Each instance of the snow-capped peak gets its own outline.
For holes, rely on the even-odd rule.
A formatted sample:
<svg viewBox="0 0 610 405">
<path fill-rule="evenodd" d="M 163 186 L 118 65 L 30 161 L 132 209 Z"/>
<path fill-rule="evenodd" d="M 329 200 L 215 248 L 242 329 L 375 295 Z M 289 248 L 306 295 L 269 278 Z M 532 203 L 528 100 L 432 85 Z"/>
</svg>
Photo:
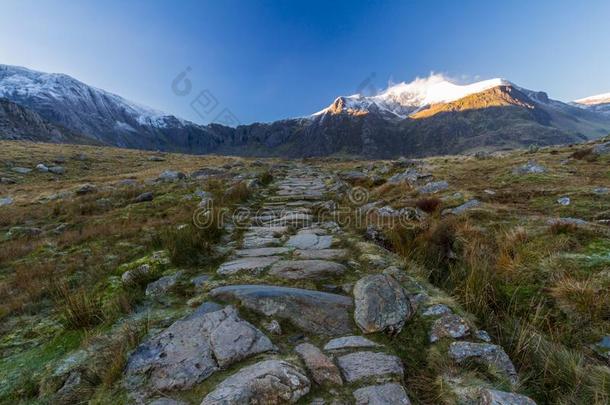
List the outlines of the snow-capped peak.
<svg viewBox="0 0 610 405">
<path fill-rule="evenodd" d="M 119 108 L 140 124 L 161 127 L 166 126 L 166 120 L 174 117 L 162 112 L 125 99 L 120 96 L 92 86 L 87 85 L 65 74 L 39 72 L 23 67 L 0 64 L 0 97 L 27 99 L 31 98 L 46 99 L 70 103 L 76 105 L 80 103 L 89 103 L 96 108 L 107 112 L 112 109 L 110 105 L 115 108 Z M 125 123 L 117 121 L 117 125 L 126 125 Z"/>
<path fill-rule="evenodd" d="M 374 104 L 381 109 L 392 113 L 403 118 L 415 111 L 425 106 L 434 104 L 451 102 L 473 94 L 481 92 L 495 87 L 512 85 L 512 83 L 504 79 L 496 78 L 463 85 L 458 84 L 440 74 L 432 74 L 426 78 L 417 78 L 409 83 L 403 82 L 392 85 L 377 95 L 368 97 L 358 94 L 342 98 L 345 103 L 345 108 L 358 111 L 367 110 Z M 315 114 L 319 115 L 329 111 L 330 107 Z"/>
<path fill-rule="evenodd" d="M 574 101 L 574 103 L 585 105 L 594 105 L 601 104 L 610 103 L 610 93 L 603 93 L 605 94 L 601 94 L 587 97 L 580 99 Z"/>
</svg>

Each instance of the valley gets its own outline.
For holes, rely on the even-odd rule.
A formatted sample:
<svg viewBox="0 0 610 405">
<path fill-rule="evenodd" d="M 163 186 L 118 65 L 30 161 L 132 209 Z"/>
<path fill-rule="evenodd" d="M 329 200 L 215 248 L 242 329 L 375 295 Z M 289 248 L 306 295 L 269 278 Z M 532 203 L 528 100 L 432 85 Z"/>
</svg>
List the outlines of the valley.
<svg viewBox="0 0 610 405">
<path fill-rule="evenodd" d="M 610 326 L 610 235 L 610 144 L 606 139 L 577 145 L 538 147 L 464 156 L 356 160 L 339 156 L 301 159 L 251 158 L 217 155 L 200 156 L 83 145 L 64 145 L 0 140 L 0 318 L 0 403 L 97 403 L 214 404 L 247 401 L 329 404 L 357 403 L 448 404 L 475 403 L 528 404 L 582 403 L 605 404 L 610 400 L 609 340 Z"/>
</svg>

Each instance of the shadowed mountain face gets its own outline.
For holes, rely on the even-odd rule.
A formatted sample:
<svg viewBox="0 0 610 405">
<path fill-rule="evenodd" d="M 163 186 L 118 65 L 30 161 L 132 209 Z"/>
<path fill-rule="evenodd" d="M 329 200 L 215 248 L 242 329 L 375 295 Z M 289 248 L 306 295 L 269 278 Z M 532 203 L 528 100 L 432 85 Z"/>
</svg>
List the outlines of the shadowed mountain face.
<svg viewBox="0 0 610 405">
<path fill-rule="evenodd" d="M 48 121 L 35 112 L 8 100 L 0 98 L 0 129 L 1 139 L 18 140 L 39 141 L 55 143 L 73 143 L 97 145 L 102 144 L 92 139 L 76 133 L 66 128 Z"/>
<path fill-rule="evenodd" d="M 522 89 L 504 80 L 494 79 L 465 86 L 454 85 L 439 77 L 395 86 L 377 96 L 367 97 L 358 96 L 339 97 L 326 109 L 308 117 L 245 125 L 234 128 L 214 124 L 203 126 L 127 101 L 121 97 L 87 85 L 66 75 L 41 73 L 18 67 L 0 65 L 0 95 L 39 115 L 42 120 L 68 130 L 60 134 L 42 131 L 34 135 L 21 124 L 3 124 L 8 130 L 0 131 L 0 139 L 33 139 L 41 141 L 83 143 L 79 138 L 67 133 L 81 134 L 92 141 L 112 146 L 191 153 L 219 153 L 249 156 L 270 156 L 303 157 L 341 154 L 377 158 L 465 153 L 481 150 L 510 149 L 534 144 L 547 145 L 579 142 L 604 136 L 610 132 L 610 114 L 603 113 L 603 108 L 579 104 L 572 105 L 549 99 L 546 93 Z"/>
</svg>

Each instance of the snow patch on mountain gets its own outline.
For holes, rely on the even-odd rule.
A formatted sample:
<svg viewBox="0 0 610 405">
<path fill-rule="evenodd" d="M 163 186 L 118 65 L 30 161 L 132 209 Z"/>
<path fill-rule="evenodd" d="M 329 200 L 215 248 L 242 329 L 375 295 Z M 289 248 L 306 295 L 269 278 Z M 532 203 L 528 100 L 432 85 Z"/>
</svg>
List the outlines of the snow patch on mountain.
<svg viewBox="0 0 610 405">
<path fill-rule="evenodd" d="M 587 97 L 579 99 L 574 101 L 574 103 L 584 105 L 593 105 L 610 103 L 610 93 L 603 93 L 605 94 L 601 94 Z"/>
<path fill-rule="evenodd" d="M 65 74 L 38 72 L 27 68 L 0 64 L 0 97 L 5 97 L 11 99 L 25 99 L 34 98 L 65 102 L 75 105 L 84 101 L 90 104 L 100 111 L 112 111 L 118 108 L 130 116 L 141 125 L 163 128 L 167 126 L 167 121 L 174 117 L 157 110 L 139 104 L 125 99 L 117 95 L 95 87 L 87 85 Z M 184 124 L 183 120 L 177 119 L 179 123 Z"/>
<path fill-rule="evenodd" d="M 513 83 L 501 78 L 496 78 L 463 85 L 458 84 L 441 74 L 432 74 L 426 78 L 417 78 L 409 83 L 403 82 L 392 85 L 375 96 L 364 96 L 357 94 L 340 98 L 343 102 L 344 110 L 361 111 L 369 111 L 374 105 L 383 111 L 389 112 L 401 118 L 405 117 L 423 107 L 434 104 L 451 102 L 498 86 L 509 86 Z M 331 106 L 312 115 L 317 116 L 328 112 Z"/>
</svg>

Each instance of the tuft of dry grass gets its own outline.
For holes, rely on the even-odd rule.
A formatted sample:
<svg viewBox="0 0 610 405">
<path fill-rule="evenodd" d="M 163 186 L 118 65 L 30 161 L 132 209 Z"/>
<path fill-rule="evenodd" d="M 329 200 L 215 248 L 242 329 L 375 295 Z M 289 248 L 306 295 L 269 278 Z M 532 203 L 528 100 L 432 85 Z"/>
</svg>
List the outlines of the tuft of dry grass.
<svg viewBox="0 0 610 405">
<path fill-rule="evenodd" d="M 62 313 L 62 317 L 67 328 L 74 329 L 85 329 L 103 323 L 105 319 L 105 315 L 103 309 L 102 300 L 95 293 L 87 292 L 83 287 L 72 290 L 65 284 L 61 284 L 56 287 L 56 293 L 59 301 L 63 303 Z"/>
<path fill-rule="evenodd" d="M 436 197 L 432 197 L 430 198 L 422 198 L 417 200 L 415 204 L 416 207 L 427 213 L 433 213 L 438 211 L 442 203 L 440 199 Z"/>
</svg>

